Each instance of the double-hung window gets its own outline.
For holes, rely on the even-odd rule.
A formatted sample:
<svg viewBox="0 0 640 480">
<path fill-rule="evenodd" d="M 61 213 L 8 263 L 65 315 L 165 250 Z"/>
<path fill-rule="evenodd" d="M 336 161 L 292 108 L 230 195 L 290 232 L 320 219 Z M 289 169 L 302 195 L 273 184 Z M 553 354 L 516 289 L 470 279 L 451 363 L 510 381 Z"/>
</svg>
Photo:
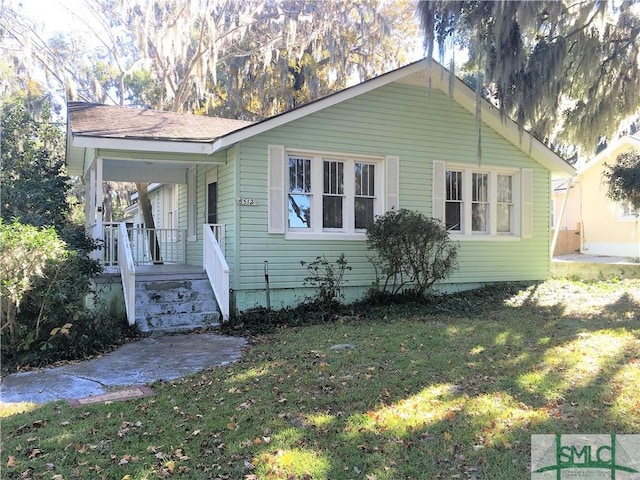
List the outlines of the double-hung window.
<svg viewBox="0 0 640 480">
<path fill-rule="evenodd" d="M 497 207 L 496 211 L 497 221 L 497 234 L 508 234 L 514 231 L 514 227 L 513 223 L 514 217 L 514 198 L 513 193 L 514 179 L 514 175 L 504 174 L 497 174 Z"/>
<path fill-rule="evenodd" d="M 529 236 L 531 231 L 531 186 L 532 172 L 528 169 L 478 168 L 445 164 L 445 162 L 434 161 L 433 216 L 442 220 L 449 232 L 461 239 L 481 238 L 516 237 Z"/>
<path fill-rule="evenodd" d="M 361 230 L 366 229 L 373 220 L 376 212 L 376 165 L 372 163 L 355 162 L 355 195 L 354 199 L 355 219 L 355 230 Z"/>
<path fill-rule="evenodd" d="M 284 233 L 288 238 L 295 239 L 328 238 L 361 240 L 366 238 L 366 229 L 384 209 L 397 208 L 398 190 L 398 157 L 363 156 L 320 152 L 287 150 L 280 146 L 274 145 L 269 147 L 269 233 Z"/>
<path fill-rule="evenodd" d="M 323 198 L 322 207 L 323 217 L 322 228 L 327 230 L 332 229 L 342 230 L 345 225 L 345 220 L 344 216 L 345 206 L 345 162 L 337 160 L 323 160 Z"/>
<path fill-rule="evenodd" d="M 312 201 L 311 178 L 311 159 L 302 157 L 291 156 L 288 160 L 289 185 L 288 194 L 288 222 L 290 228 L 311 228 Z"/>
<path fill-rule="evenodd" d="M 382 205 L 379 193 L 380 189 L 379 180 L 376 176 L 376 162 L 350 158 L 325 157 L 320 155 L 313 156 L 289 154 L 287 158 L 288 168 L 288 213 L 287 228 L 290 233 L 364 233 L 368 225 L 373 222 L 375 215 L 381 213 Z"/>
</svg>

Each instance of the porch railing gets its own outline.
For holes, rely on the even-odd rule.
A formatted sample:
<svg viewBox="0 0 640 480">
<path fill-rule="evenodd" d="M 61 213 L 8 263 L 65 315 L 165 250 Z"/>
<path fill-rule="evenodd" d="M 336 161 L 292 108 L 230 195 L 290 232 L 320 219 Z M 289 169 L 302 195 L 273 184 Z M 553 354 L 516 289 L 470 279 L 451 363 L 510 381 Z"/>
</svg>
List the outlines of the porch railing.
<svg viewBox="0 0 640 480">
<path fill-rule="evenodd" d="M 102 224 L 103 228 L 103 256 L 102 261 L 103 265 L 109 267 L 117 265 L 118 251 L 117 247 L 118 243 L 117 241 L 119 234 L 120 223 L 114 222 L 105 222 Z"/>
<path fill-rule="evenodd" d="M 135 264 L 133 258 L 127 229 L 125 223 L 120 223 L 118 231 L 118 239 L 117 243 L 118 259 L 117 263 L 121 274 L 123 289 L 126 310 L 128 323 L 132 326 L 135 322 Z"/>
<path fill-rule="evenodd" d="M 134 261 L 136 265 L 165 263 L 174 264 L 186 264 L 186 230 L 170 229 L 129 228 L 131 245 Z"/>
<path fill-rule="evenodd" d="M 145 265 L 162 263 L 173 264 L 186 264 L 186 231 L 177 229 L 160 229 L 132 228 L 126 228 L 132 256 L 135 265 Z M 114 266 L 119 264 L 118 259 L 119 251 L 118 244 L 120 223 L 103 223 L 103 237 L 104 245 L 103 266 Z"/>
<path fill-rule="evenodd" d="M 203 224 L 203 267 L 206 272 L 221 312 L 223 322 L 229 320 L 229 268 L 217 238 L 224 239 L 224 225 L 217 225 Z"/>
</svg>

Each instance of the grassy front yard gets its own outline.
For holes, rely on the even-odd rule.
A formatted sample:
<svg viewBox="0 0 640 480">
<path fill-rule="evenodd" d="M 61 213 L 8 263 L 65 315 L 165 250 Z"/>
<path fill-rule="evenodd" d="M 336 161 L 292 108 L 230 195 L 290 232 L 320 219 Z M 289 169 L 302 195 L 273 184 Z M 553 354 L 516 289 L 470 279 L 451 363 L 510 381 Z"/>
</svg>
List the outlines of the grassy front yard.
<svg viewBox="0 0 640 480">
<path fill-rule="evenodd" d="M 369 318 L 347 318 L 335 324 L 285 329 L 253 339 L 253 346 L 240 362 L 173 382 L 154 384 L 155 397 L 72 409 L 64 403 L 51 404 L 2 418 L 2 478 L 110 479 L 177 478 L 200 479 L 226 478 L 375 479 L 529 479 L 530 437 L 532 433 L 640 433 L 640 280 L 622 282 L 585 284 L 556 280 L 532 287 L 492 289 L 462 296 L 431 306 L 389 306 L 369 314 Z"/>
</svg>

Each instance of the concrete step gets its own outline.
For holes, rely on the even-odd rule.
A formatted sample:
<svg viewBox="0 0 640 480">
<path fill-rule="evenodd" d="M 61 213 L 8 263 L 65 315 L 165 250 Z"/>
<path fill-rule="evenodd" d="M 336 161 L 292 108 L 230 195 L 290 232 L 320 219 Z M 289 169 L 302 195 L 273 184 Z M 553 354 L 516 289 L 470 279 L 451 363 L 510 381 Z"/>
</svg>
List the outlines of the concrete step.
<svg viewBox="0 0 640 480">
<path fill-rule="evenodd" d="M 198 280 L 170 281 L 136 282 L 136 304 L 167 302 L 183 302 L 196 301 L 203 298 L 211 298 L 213 294 L 208 280 Z"/>
<path fill-rule="evenodd" d="M 214 295 L 206 275 L 200 272 L 196 272 L 181 277 L 177 274 L 167 275 L 148 275 L 136 280 L 136 324 L 142 332 L 158 333 L 181 332 L 220 325 L 220 317 Z"/>
<path fill-rule="evenodd" d="M 211 298 L 198 301 L 178 302 L 167 302 L 136 304 L 136 316 L 163 315 L 167 314 L 168 315 L 179 313 L 193 313 L 214 311 L 218 308 L 216 302 Z"/>
<path fill-rule="evenodd" d="M 186 332 L 201 328 L 216 327 L 220 325 L 220 313 L 216 311 L 210 312 L 188 313 L 141 316 L 136 316 L 136 324 L 141 331 L 147 333 L 171 333 Z"/>
</svg>

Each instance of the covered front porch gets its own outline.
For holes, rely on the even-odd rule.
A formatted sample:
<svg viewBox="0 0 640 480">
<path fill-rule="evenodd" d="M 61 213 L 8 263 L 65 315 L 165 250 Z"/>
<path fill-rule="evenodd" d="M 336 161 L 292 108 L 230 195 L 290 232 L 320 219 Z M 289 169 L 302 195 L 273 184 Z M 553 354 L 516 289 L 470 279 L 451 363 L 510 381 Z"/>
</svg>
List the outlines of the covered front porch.
<svg viewBox="0 0 640 480">
<path fill-rule="evenodd" d="M 122 159 L 123 153 L 109 151 L 108 156 L 95 158 L 88 165 L 84 177 L 87 194 L 85 213 L 87 231 L 101 246 L 94 253 L 94 258 L 102 264 L 107 272 L 119 273 L 121 280 L 128 322 L 132 325 L 140 315 L 136 313 L 136 278 L 148 276 L 150 272 L 160 275 L 175 274 L 186 267 L 194 268 L 206 273 L 223 321 L 229 317 L 229 268 L 225 258 L 225 225 L 216 223 L 197 224 L 197 200 L 196 167 L 202 163 L 208 163 L 207 167 L 212 173 L 207 178 L 207 219 L 216 220 L 217 198 L 208 198 L 216 193 L 216 166 L 210 162 L 195 162 L 193 157 L 187 162 L 166 159 Z M 149 229 L 145 224 L 140 205 L 133 204 L 138 213 L 120 222 L 104 221 L 105 203 L 110 200 L 104 195 L 103 182 L 133 182 L 154 185 L 155 191 L 151 207 L 155 226 Z"/>
<path fill-rule="evenodd" d="M 188 265 L 185 260 L 185 231 L 177 229 L 152 229 L 128 227 L 125 222 L 115 223 L 111 222 L 101 225 L 103 234 L 101 241 L 102 247 L 97 251 L 98 259 L 104 266 L 106 271 L 119 274 L 121 281 L 128 323 L 133 325 L 139 316 L 136 310 L 139 300 L 139 284 L 152 279 L 157 282 L 163 279 L 170 286 L 175 285 L 175 281 L 190 278 L 196 273 L 204 272 L 212 290 L 223 321 L 229 319 L 229 268 L 224 255 L 224 225 L 216 224 L 206 224 L 202 225 L 203 239 L 202 265 Z"/>
</svg>

